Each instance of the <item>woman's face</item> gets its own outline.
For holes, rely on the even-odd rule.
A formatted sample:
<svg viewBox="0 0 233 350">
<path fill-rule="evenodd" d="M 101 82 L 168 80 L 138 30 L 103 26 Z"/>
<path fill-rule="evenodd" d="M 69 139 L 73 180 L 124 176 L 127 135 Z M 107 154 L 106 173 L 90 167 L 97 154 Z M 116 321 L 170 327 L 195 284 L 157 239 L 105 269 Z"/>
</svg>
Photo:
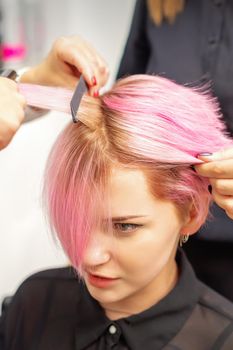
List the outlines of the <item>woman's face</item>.
<svg viewBox="0 0 233 350">
<path fill-rule="evenodd" d="M 177 279 L 177 271 L 174 257 L 180 233 L 184 225 L 185 220 L 181 220 L 173 203 L 154 198 L 150 192 L 143 172 L 139 170 L 124 170 L 117 168 L 112 173 L 110 188 L 110 193 L 113 233 L 102 230 L 96 230 L 93 234 L 84 255 L 83 269 L 85 282 L 90 293 L 106 310 L 119 310 L 119 317 L 140 312 L 154 304 L 172 289 Z"/>
</svg>

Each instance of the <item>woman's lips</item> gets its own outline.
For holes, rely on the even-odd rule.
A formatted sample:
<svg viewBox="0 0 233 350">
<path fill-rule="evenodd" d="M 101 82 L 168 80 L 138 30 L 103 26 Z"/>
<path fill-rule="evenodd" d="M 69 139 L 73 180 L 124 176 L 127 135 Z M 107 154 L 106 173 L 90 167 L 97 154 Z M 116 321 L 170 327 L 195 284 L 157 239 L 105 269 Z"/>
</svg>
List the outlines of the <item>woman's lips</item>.
<svg viewBox="0 0 233 350">
<path fill-rule="evenodd" d="M 89 283 L 95 287 L 102 288 L 106 288 L 110 286 L 115 282 L 120 279 L 118 278 L 109 278 L 96 275 L 90 274 L 92 273 L 87 273 L 88 281 Z"/>
</svg>

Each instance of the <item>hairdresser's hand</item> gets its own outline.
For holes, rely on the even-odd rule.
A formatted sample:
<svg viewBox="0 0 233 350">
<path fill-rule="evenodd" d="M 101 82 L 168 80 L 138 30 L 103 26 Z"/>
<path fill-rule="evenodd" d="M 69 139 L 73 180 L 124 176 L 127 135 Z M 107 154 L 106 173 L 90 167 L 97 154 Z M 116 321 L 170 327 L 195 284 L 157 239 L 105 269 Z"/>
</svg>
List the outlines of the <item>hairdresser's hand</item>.
<svg viewBox="0 0 233 350">
<path fill-rule="evenodd" d="M 26 106 L 26 102 L 23 96 L 19 94 L 17 88 L 17 84 L 13 81 L 4 77 L 0 77 L 0 150 L 7 146 L 16 132 L 20 126 L 24 118 L 24 107 Z"/>
<path fill-rule="evenodd" d="M 62 37 L 56 40 L 53 45 L 51 50 L 46 58 L 37 66 L 31 69 L 22 76 L 21 81 L 46 85 L 59 86 L 65 87 L 73 89 L 77 85 L 78 79 L 82 73 L 90 88 L 90 95 L 98 96 L 99 89 L 106 84 L 109 76 L 109 68 L 104 60 L 91 45 L 79 36 L 72 36 L 70 37 Z"/>
<path fill-rule="evenodd" d="M 233 148 L 220 152 L 214 153 L 211 155 L 199 156 L 198 158 L 206 162 L 200 165 L 195 166 L 196 171 L 201 175 L 205 176 L 210 178 L 210 183 L 212 187 L 212 192 L 213 198 L 218 205 L 225 210 L 226 214 L 233 220 Z"/>
</svg>

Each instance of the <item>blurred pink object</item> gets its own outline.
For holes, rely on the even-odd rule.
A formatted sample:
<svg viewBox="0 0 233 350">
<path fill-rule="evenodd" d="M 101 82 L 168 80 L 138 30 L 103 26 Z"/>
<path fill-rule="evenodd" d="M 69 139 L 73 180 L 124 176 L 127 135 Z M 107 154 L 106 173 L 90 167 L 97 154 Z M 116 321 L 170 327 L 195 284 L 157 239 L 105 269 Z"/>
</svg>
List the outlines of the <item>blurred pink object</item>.
<svg viewBox="0 0 233 350">
<path fill-rule="evenodd" d="M 14 60 L 21 60 L 25 58 L 26 54 L 26 46 L 22 45 L 23 44 L 15 45 L 11 45 L 3 44 L 1 48 L 2 54 L 2 59 L 5 63 L 5 61 Z"/>
</svg>

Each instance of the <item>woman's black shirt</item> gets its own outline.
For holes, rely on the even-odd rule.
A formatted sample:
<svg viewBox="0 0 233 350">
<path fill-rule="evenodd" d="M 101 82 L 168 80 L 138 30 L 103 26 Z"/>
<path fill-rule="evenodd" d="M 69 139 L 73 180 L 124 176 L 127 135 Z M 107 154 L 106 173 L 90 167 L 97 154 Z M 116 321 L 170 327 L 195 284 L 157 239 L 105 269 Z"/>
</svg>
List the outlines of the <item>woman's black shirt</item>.
<svg viewBox="0 0 233 350">
<path fill-rule="evenodd" d="M 231 303 L 197 280 L 191 267 L 183 253 L 179 253 L 177 259 L 180 270 L 179 281 L 173 290 L 157 304 L 142 313 L 115 321 L 108 320 L 99 304 L 89 295 L 85 286 L 75 274 L 72 268 L 59 268 L 38 273 L 25 280 L 16 293 L 10 305 L 0 319 L 0 350 L 108 350 L 112 349 L 123 350 L 129 349 L 134 350 L 155 350 L 159 349 L 170 350 L 220 350 L 233 350 L 233 307 Z"/>
</svg>

